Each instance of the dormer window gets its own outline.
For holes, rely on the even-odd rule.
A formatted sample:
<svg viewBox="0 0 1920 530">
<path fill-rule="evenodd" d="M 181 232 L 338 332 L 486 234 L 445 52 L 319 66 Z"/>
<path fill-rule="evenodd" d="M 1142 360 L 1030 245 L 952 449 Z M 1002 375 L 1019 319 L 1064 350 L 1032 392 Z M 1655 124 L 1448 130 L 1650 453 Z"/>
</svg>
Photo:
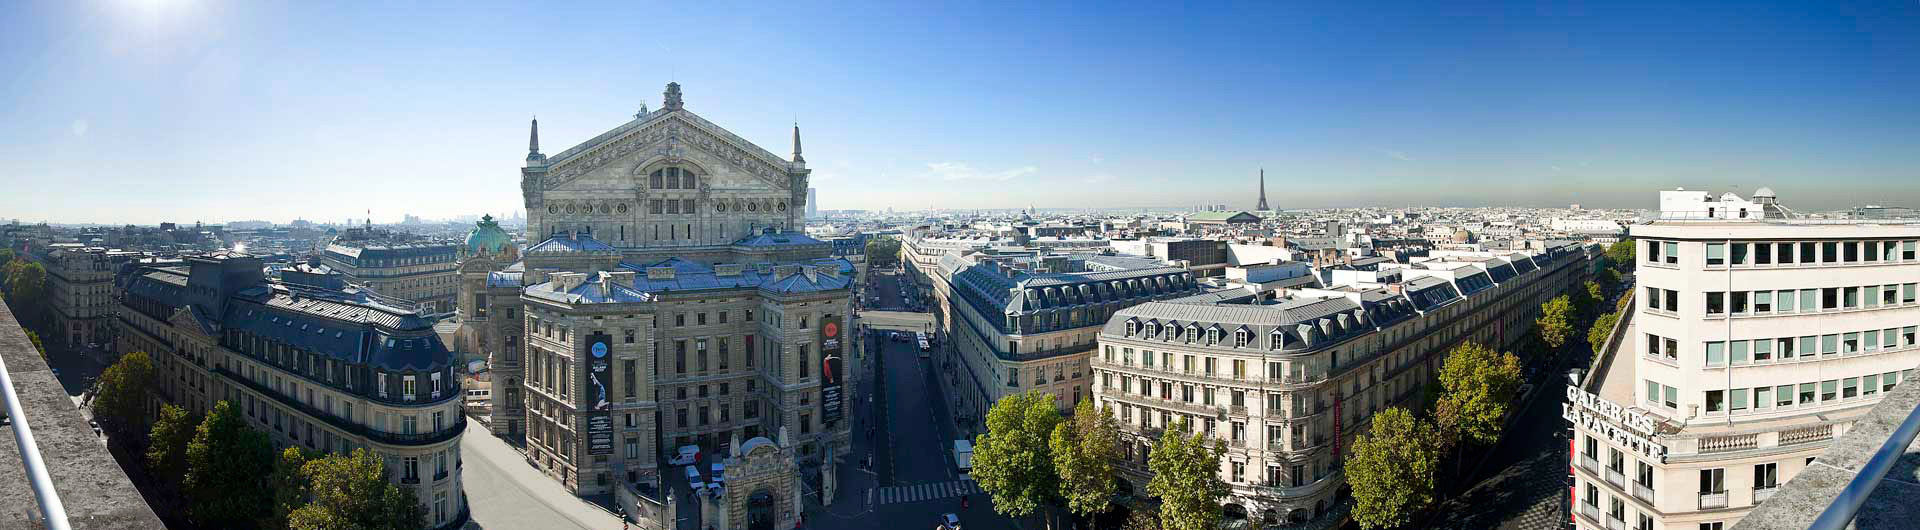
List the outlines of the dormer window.
<svg viewBox="0 0 1920 530">
<path fill-rule="evenodd" d="M 1194 342 L 1200 334 L 1199 328 L 1194 324 L 1189 324 L 1186 329 L 1186 333 L 1185 342 L 1190 343 Z"/>
<path fill-rule="evenodd" d="M 1252 333 L 1244 327 L 1235 331 L 1235 336 L 1234 347 L 1239 348 L 1244 348 L 1248 346 L 1251 341 Z"/>
<path fill-rule="evenodd" d="M 1135 336 L 1137 333 L 1139 324 L 1136 320 L 1130 319 L 1125 324 L 1125 336 L 1130 338 Z"/>
<path fill-rule="evenodd" d="M 1280 350 L 1284 348 L 1285 344 L 1285 333 L 1279 329 L 1275 329 L 1270 332 L 1270 349 L 1275 350 Z"/>
<path fill-rule="evenodd" d="M 415 400 L 417 386 L 415 376 L 411 375 L 407 375 L 403 377 L 402 397 L 404 401 L 410 402 Z"/>
<path fill-rule="evenodd" d="M 1206 339 L 1205 344 L 1209 346 L 1216 345 L 1220 342 L 1221 330 L 1217 327 L 1209 327 L 1206 332 Z"/>
<path fill-rule="evenodd" d="M 1146 326 L 1145 335 L 1148 338 L 1153 338 L 1158 336 L 1161 330 L 1159 324 L 1155 321 L 1149 321 Z"/>
</svg>

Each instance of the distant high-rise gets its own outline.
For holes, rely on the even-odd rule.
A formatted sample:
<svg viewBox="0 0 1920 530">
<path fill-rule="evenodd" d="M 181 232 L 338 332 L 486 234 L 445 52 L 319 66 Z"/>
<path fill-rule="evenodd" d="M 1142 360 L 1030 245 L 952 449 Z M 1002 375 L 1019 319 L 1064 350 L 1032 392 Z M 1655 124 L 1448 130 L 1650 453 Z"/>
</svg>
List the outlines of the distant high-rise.
<svg viewBox="0 0 1920 530">
<path fill-rule="evenodd" d="M 1262 168 L 1259 173 L 1259 193 L 1256 211 L 1265 211 L 1270 209 L 1265 195 L 1264 176 L 1264 169 Z"/>
<path fill-rule="evenodd" d="M 811 187 L 807 189 L 805 212 L 805 218 L 818 218 L 817 195 L 817 189 Z"/>
</svg>

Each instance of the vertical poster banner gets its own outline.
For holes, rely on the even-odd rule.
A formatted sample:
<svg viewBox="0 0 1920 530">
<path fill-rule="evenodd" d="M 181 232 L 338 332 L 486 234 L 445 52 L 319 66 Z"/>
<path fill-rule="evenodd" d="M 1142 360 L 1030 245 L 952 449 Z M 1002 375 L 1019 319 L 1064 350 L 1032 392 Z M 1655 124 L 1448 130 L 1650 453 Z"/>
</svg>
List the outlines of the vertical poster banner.
<svg viewBox="0 0 1920 530">
<path fill-rule="evenodd" d="M 588 337 L 589 356 L 588 361 L 589 379 L 592 384 L 595 395 L 590 397 L 592 404 L 585 416 L 588 451 L 589 455 L 608 455 L 613 453 L 613 432 L 611 419 L 608 410 L 610 406 L 609 378 L 610 354 L 612 337 L 606 333 L 595 332 Z"/>
<path fill-rule="evenodd" d="M 842 331 L 839 318 L 827 314 L 819 327 L 818 348 L 822 355 L 821 366 L 822 385 L 821 390 L 822 422 L 830 424 L 843 418 L 844 406 L 842 392 L 843 381 L 842 366 Z"/>
</svg>

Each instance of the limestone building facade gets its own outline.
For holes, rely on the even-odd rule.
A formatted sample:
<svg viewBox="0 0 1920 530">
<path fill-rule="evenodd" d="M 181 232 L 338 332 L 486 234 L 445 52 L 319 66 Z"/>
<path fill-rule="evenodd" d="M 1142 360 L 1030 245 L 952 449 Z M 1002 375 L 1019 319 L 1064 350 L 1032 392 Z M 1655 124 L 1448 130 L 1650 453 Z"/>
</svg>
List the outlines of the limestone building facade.
<svg viewBox="0 0 1920 530">
<path fill-rule="evenodd" d="M 525 440 L 530 463 L 578 495 L 606 494 L 623 487 L 651 497 L 676 473 L 666 473 L 666 455 L 685 445 L 697 445 L 708 456 L 727 455 L 732 442 L 788 432 L 785 449 L 799 460 L 821 460 L 829 448 L 846 455 L 851 438 L 840 393 L 853 387 L 839 357 L 852 348 L 841 336 L 852 325 L 853 264 L 831 256 L 832 246 L 801 233 L 808 171 L 800 154 L 797 127 L 792 159 L 781 159 L 686 110 L 678 84 L 668 84 L 663 106 L 554 156 L 542 154 L 535 121 L 521 183 L 528 213 L 528 246 L 516 256 L 473 256 L 462 265 L 458 309 L 463 323 L 475 328 L 495 376 L 493 432 Z"/>
<path fill-rule="evenodd" d="M 295 447 L 338 454 L 364 447 L 383 458 L 391 481 L 416 493 L 431 528 L 453 528 L 465 523 L 467 508 L 462 490 L 459 440 L 467 424 L 453 358 L 415 305 L 348 285 L 339 273 L 303 264 L 282 272 L 279 282 L 265 278 L 262 260 L 248 255 L 223 253 L 187 258 L 183 263 L 143 266 L 122 277 L 121 334 L 133 351 L 147 351 L 153 360 L 159 399 L 202 415 L 222 400 L 230 403 L 245 416 L 252 427 L 268 434 L 276 448 Z"/>
<path fill-rule="evenodd" d="M 139 253 L 95 247 L 82 247 L 71 245 L 56 248 L 48 254 L 45 265 L 49 305 L 59 335 L 42 338 L 61 341 L 69 348 L 80 348 L 90 344 L 105 344 L 113 342 L 114 328 L 113 316 L 117 307 L 114 297 L 114 277 L 121 266 L 140 257 Z"/>
<path fill-rule="evenodd" d="M 1099 352 L 1092 358 L 1096 402 L 1122 426 L 1122 459 L 1116 469 L 1132 491 L 1141 493 L 1152 475 L 1147 465 L 1151 444 L 1178 420 L 1228 447 L 1217 474 L 1231 489 L 1225 508 L 1236 516 L 1297 528 L 1328 528 L 1342 521 L 1349 506 L 1341 463 L 1355 436 L 1367 431 L 1372 414 L 1391 406 L 1416 407 L 1423 387 L 1434 380 L 1447 351 L 1468 340 L 1504 351 L 1525 336 L 1541 304 L 1584 280 L 1588 249 L 1568 242 L 1535 255 L 1482 253 L 1408 264 L 1373 281 L 1259 293 L 1237 289 L 1144 303 L 1117 312 L 1098 330 Z"/>
</svg>

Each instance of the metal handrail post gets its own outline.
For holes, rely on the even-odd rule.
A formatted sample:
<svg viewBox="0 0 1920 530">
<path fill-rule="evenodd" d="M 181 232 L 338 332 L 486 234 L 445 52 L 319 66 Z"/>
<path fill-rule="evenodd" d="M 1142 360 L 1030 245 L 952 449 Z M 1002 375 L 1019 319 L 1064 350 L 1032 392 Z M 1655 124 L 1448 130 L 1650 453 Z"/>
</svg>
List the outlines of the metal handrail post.
<svg viewBox="0 0 1920 530">
<path fill-rule="evenodd" d="M 1876 452 L 1837 495 L 1833 502 L 1819 514 L 1808 530 L 1844 530 L 1851 524 L 1860 509 L 1895 463 L 1901 458 L 1920 430 L 1920 408 L 1915 408 L 1903 421 Z"/>
<path fill-rule="evenodd" d="M 50 476 L 47 471 L 17 394 L 4 360 L 0 360 L 0 388 L 4 389 L 0 396 L 4 396 L 7 412 L 12 421 L 13 430 L 20 452 L 23 465 L 49 530 L 70 530 L 67 513 Z"/>
</svg>

